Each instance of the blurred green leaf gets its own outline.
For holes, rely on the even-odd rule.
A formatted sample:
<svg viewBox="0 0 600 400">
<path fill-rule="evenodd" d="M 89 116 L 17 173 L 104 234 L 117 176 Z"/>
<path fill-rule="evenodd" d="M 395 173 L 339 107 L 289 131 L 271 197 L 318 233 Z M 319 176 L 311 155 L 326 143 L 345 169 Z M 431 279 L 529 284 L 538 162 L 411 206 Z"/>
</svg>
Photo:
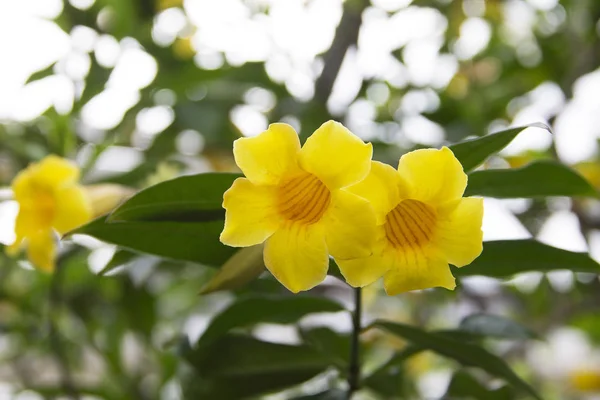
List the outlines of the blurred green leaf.
<svg viewBox="0 0 600 400">
<path fill-rule="evenodd" d="M 466 276 L 479 275 L 498 278 L 509 277 L 518 273 L 535 271 L 546 272 L 557 270 L 570 270 L 576 272 L 600 273 L 600 265 L 586 253 L 573 252 L 556 248 L 530 239 L 524 240 L 505 240 L 484 242 L 482 254 L 469 265 L 462 268 L 453 268 L 453 275 L 458 276 Z"/>
<path fill-rule="evenodd" d="M 258 277 L 262 272 L 266 271 L 263 259 L 263 245 L 257 245 L 249 247 L 242 248 L 232 255 L 204 287 L 200 290 L 200 294 L 206 294 L 218 291 L 239 289 Z"/>
<path fill-rule="evenodd" d="M 519 133 L 528 128 L 533 127 L 538 127 L 550 131 L 550 128 L 543 124 L 539 123 L 535 123 L 529 125 L 513 128 L 498 132 L 478 138 L 465 141 L 449 146 L 462 165 L 465 172 L 469 172 L 484 162 L 490 156 L 498 152 L 508 145 Z"/>
<path fill-rule="evenodd" d="M 476 171 L 469 174 L 468 185 L 465 192 L 465 196 L 475 195 L 499 198 L 531 198 L 553 196 L 586 196 L 597 197 L 598 194 L 588 181 L 576 172 L 568 167 L 553 161 L 541 160 L 517 169 L 500 169 Z"/>
<path fill-rule="evenodd" d="M 448 387 L 447 391 L 442 400 L 456 400 L 460 399 L 469 400 L 512 400 L 516 397 L 512 390 L 507 386 L 492 390 L 487 388 L 465 371 L 458 371 L 453 376 Z"/>
<path fill-rule="evenodd" d="M 201 222 L 224 218 L 224 212 L 222 205 L 224 193 L 240 175 L 223 173 L 207 173 L 189 176 L 184 176 L 160 183 L 141 191 L 129 199 L 110 214 L 108 218 L 109 221 L 172 221 Z"/>
<path fill-rule="evenodd" d="M 463 319 L 459 326 L 459 330 L 484 336 L 498 338 L 523 340 L 537 338 L 537 335 L 527 328 L 520 324 L 514 321 L 497 315 L 487 314 L 472 314 Z"/>
<path fill-rule="evenodd" d="M 396 398 L 402 398 L 402 396 L 405 392 L 403 376 L 403 369 L 401 364 L 397 365 L 389 365 L 379 369 L 369 376 L 364 379 L 363 384 L 366 387 L 382 395 L 389 399 Z"/>
<path fill-rule="evenodd" d="M 305 382 L 327 369 L 331 364 L 331 360 L 326 356 L 307 346 L 300 346 L 279 344 L 260 341 L 251 337 L 235 335 L 228 335 L 218 339 L 210 346 L 202 351 L 192 350 L 185 355 L 187 360 L 194 367 L 198 374 L 193 377 L 193 388 L 186 387 L 186 398 L 195 399 L 214 399 L 225 400 L 246 398 L 279 390 Z"/>
<path fill-rule="evenodd" d="M 311 346 L 324 354 L 330 355 L 332 359 L 336 361 L 336 364 L 340 370 L 345 373 L 345 369 L 349 362 L 350 337 L 346 334 L 341 334 L 326 327 L 316 327 L 311 329 L 304 329 L 300 331 L 300 334 L 306 344 Z"/>
<path fill-rule="evenodd" d="M 385 321 L 377 321 L 373 325 L 405 339 L 421 347 L 434 351 L 439 354 L 455 360 L 464 365 L 479 367 L 492 375 L 503 378 L 510 384 L 537 399 L 541 399 L 534 389 L 515 374 L 504 360 L 481 347 L 471 343 L 465 343 L 440 334 L 425 331 L 418 328 L 398 323 L 394 323 Z"/>
<path fill-rule="evenodd" d="M 219 235 L 223 228 L 223 221 L 195 222 L 141 222 L 137 221 L 129 222 L 106 222 L 105 217 L 101 217 L 65 235 L 85 234 L 106 242 L 118 245 L 132 250 L 177 260 L 189 261 L 214 266 L 221 265 L 234 253 L 236 249 L 223 245 L 219 240 Z"/>
<path fill-rule="evenodd" d="M 197 347 L 208 346 L 216 339 L 234 328 L 246 326 L 262 322 L 286 324 L 293 323 L 309 313 L 344 311 L 344 309 L 338 302 L 322 297 L 311 297 L 303 295 L 295 295 L 293 296 L 272 296 L 243 298 L 238 300 L 222 312 L 214 317 L 210 324 L 198 341 Z"/>
</svg>

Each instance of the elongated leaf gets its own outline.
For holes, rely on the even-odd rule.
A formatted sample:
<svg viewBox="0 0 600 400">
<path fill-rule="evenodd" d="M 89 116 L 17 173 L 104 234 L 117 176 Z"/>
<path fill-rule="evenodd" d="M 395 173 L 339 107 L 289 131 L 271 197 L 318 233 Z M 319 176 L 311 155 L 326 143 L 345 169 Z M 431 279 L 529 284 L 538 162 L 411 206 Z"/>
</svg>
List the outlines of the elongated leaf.
<svg viewBox="0 0 600 400">
<path fill-rule="evenodd" d="M 528 239 L 529 240 L 507 240 L 484 242 L 482 254 L 472 263 L 466 267 L 453 269 L 454 276 L 466 276 L 479 275 L 498 278 L 509 277 L 518 273 L 536 271 L 547 272 L 555 270 L 570 270 L 576 272 L 600 273 L 600 265 L 586 253 L 573 252 L 556 248 L 536 241 Z"/>
<path fill-rule="evenodd" d="M 160 183 L 141 191 L 129 199 L 114 211 L 109 217 L 109 221 L 182 221 L 191 222 L 208 221 L 224 218 L 224 211 L 221 207 L 224 193 L 240 175 L 227 173 L 206 173 L 196 175 L 184 176 Z"/>
<path fill-rule="evenodd" d="M 263 342 L 247 336 L 227 335 L 214 342 L 209 348 L 202 351 L 192 350 L 184 355 L 198 373 L 186 387 L 186 398 L 211 399 L 227 400 L 247 398 L 283 389 L 304 382 L 322 372 L 332 364 L 327 357 L 307 346 L 296 346 Z"/>
<path fill-rule="evenodd" d="M 240 249 L 228 259 L 225 263 L 206 285 L 201 289 L 200 294 L 206 294 L 218 291 L 227 290 L 232 290 L 240 288 L 257 278 L 260 274 L 266 270 L 263 259 L 263 245 L 258 245 Z"/>
<path fill-rule="evenodd" d="M 454 374 L 448 387 L 447 391 L 442 400 L 460 399 L 481 400 L 511 400 L 515 398 L 515 395 L 510 388 L 506 386 L 496 389 L 489 389 L 484 386 L 468 373 L 464 371 L 459 371 Z"/>
<path fill-rule="evenodd" d="M 271 296 L 267 297 L 255 297 L 240 299 L 214 318 L 198 342 L 198 347 L 207 346 L 216 339 L 234 328 L 255 324 L 260 322 L 279 323 L 291 323 L 310 313 L 343 311 L 344 309 L 340 304 L 332 300 L 321 297 L 297 296 Z"/>
<path fill-rule="evenodd" d="M 502 378 L 512 385 L 516 388 L 525 392 L 537 399 L 541 399 L 534 389 L 516 375 L 506 363 L 505 361 L 480 346 L 470 343 L 466 343 L 452 339 L 444 335 L 428 332 L 412 326 L 384 321 L 377 321 L 373 325 L 405 339 L 419 346 L 434 351 L 439 354 L 455 360 L 464 365 L 479 367 L 492 375 Z"/>
<path fill-rule="evenodd" d="M 522 131 L 531 127 L 538 127 L 550 131 L 549 127 L 540 123 L 535 123 L 529 125 L 513 128 L 498 132 L 478 138 L 466 141 L 449 146 L 462 165 L 465 172 L 469 172 L 484 162 L 487 158 L 503 149 Z"/>
<path fill-rule="evenodd" d="M 99 218 L 67 234 L 86 234 L 103 241 L 121 246 L 129 249 L 172 259 L 188 261 L 214 266 L 220 266 L 234 253 L 236 249 L 228 247 L 220 243 L 219 236 L 223 228 L 223 221 L 197 222 L 141 222 L 137 221 L 129 222 L 116 222 L 112 223 L 106 222 L 104 218 Z"/>
<path fill-rule="evenodd" d="M 304 342 L 321 352 L 330 355 L 331 357 L 336 363 L 341 372 L 346 373 L 346 369 L 349 362 L 350 337 L 345 334 L 341 334 L 326 327 L 315 327 L 315 328 L 299 331 Z"/>
<path fill-rule="evenodd" d="M 477 171 L 473 172 L 469 175 L 468 185 L 465 192 L 466 196 L 476 195 L 499 198 L 532 198 L 552 196 L 586 196 L 597 197 L 598 193 L 581 175 L 566 166 L 553 161 L 541 160 L 517 169 L 501 169 Z"/>
<path fill-rule="evenodd" d="M 500 316 L 488 314 L 473 314 L 463 319 L 460 324 L 459 329 L 467 332 L 489 337 L 524 340 L 529 339 L 536 338 L 535 334 L 527 328 L 516 322 Z"/>
</svg>

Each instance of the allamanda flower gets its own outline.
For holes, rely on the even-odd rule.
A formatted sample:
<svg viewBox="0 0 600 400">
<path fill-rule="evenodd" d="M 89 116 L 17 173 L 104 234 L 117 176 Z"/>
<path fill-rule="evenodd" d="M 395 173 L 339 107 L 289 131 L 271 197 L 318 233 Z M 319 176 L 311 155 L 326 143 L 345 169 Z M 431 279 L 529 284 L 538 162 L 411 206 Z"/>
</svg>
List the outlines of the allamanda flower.
<svg viewBox="0 0 600 400">
<path fill-rule="evenodd" d="M 370 284 L 383 275 L 386 292 L 391 296 L 402 292 L 433 287 L 455 288 L 455 281 L 448 264 L 462 267 L 472 262 L 482 252 L 482 234 L 483 200 L 479 198 L 462 198 L 468 180 L 461 165 L 450 149 L 445 147 L 440 150 L 432 149 L 417 150 L 406 154 L 400 159 L 398 169 L 373 161 L 370 173 L 366 179 L 348 189 L 370 201 L 376 213 L 378 227 L 372 256 L 353 260 L 338 260 L 341 272 L 351 286 L 360 287 Z"/>
<path fill-rule="evenodd" d="M 364 179 L 369 172 L 373 146 L 364 143 L 339 123 L 330 120 L 316 130 L 301 149 L 298 135 L 290 125 L 279 123 L 270 125 L 268 130 L 255 137 L 237 139 L 234 144 L 234 158 L 247 178 L 238 178 L 224 195 L 223 206 L 226 210 L 225 225 L 220 241 L 230 246 L 241 247 L 265 243 L 263 256 L 266 266 L 283 285 L 293 292 L 311 289 L 325 278 L 328 267 L 328 253 L 338 260 L 370 255 L 373 235 L 375 231 L 375 215 L 371 206 L 366 200 L 343 189 Z"/>
<path fill-rule="evenodd" d="M 56 241 L 54 232 L 65 233 L 88 221 L 92 215 L 92 208 L 83 188 L 77 183 L 79 178 L 79 169 L 72 163 L 59 157 L 51 155 L 38 162 L 32 164 L 16 176 L 12 184 L 13 196 L 20 206 L 15 226 L 16 240 L 8 249 L 10 253 L 17 253 L 22 246 L 26 244 L 28 259 L 37 267 L 46 271 L 52 271 L 54 267 L 54 261 L 56 253 Z"/>
</svg>

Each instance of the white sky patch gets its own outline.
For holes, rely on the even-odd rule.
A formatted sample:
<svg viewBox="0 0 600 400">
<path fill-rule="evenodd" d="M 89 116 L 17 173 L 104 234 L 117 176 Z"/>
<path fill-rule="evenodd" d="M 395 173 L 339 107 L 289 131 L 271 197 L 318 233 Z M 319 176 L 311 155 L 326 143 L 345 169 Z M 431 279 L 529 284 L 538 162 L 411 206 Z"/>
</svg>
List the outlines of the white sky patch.
<svg viewBox="0 0 600 400">
<path fill-rule="evenodd" d="M 332 92 L 328 100 L 327 105 L 330 112 L 335 115 L 341 115 L 354 100 L 359 93 L 362 83 L 362 77 L 357 62 L 357 53 L 355 49 L 349 49 L 344 58 L 341 68 L 333 86 Z"/>
<path fill-rule="evenodd" d="M 108 88 L 92 98 L 89 102 L 85 104 L 82 110 L 81 115 L 84 123 L 95 129 L 107 130 L 116 127 L 122 120 L 126 112 L 138 102 L 140 97 L 139 92 L 135 91 L 123 90 L 115 88 Z"/>
<path fill-rule="evenodd" d="M 119 57 L 121 50 L 119 43 L 113 36 L 109 35 L 101 35 L 97 40 L 94 47 L 95 57 L 98 64 L 106 68 L 111 68 L 115 66 Z"/>
<path fill-rule="evenodd" d="M 579 222 L 576 215 L 570 211 L 562 210 L 554 213 L 546 220 L 540 230 L 537 239 L 541 242 L 559 248 L 572 251 L 587 252 L 588 248 L 586 241 L 581 232 Z"/>
<path fill-rule="evenodd" d="M 17 201 L 6 201 L 0 203 L 0 243 L 6 245 L 10 245 L 16 240 L 16 236 L 14 231 L 16 218 L 19 208 Z"/>
<path fill-rule="evenodd" d="M 460 35 L 454 46 L 454 52 L 460 60 L 467 60 L 472 58 L 487 47 L 491 38 L 491 27 L 488 21 L 481 18 L 467 18 L 462 24 L 460 28 Z"/>
<path fill-rule="evenodd" d="M 496 199 L 484 198 L 484 213 L 482 229 L 484 233 L 484 241 L 514 239 L 524 239 L 531 238 L 531 235 L 514 214 L 509 211 L 502 201 Z"/>
<path fill-rule="evenodd" d="M 117 87 L 121 90 L 139 90 L 146 87 L 151 84 L 157 74 L 158 68 L 156 60 L 149 54 L 141 49 L 133 48 L 128 48 L 124 50 L 111 74 L 107 83 L 107 87 Z"/>
<path fill-rule="evenodd" d="M 528 124 L 534 122 L 544 122 L 544 124 L 562 110 L 565 104 L 565 95 L 557 84 L 553 82 L 544 82 L 524 96 L 513 99 L 509 104 L 507 108 L 508 113 L 513 116 L 513 125 L 517 126 Z"/>
<path fill-rule="evenodd" d="M 557 117 L 554 126 L 557 153 L 561 160 L 570 164 L 591 159 L 598 153 L 598 145 L 597 140 L 600 135 L 600 96 L 600 69 L 579 78 L 574 85 L 573 96 L 564 109 Z"/>
<path fill-rule="evenodd" d="M 438 146 L 444 141 L 445 137 L 444 129 L 438 124 L 421 115 L 411 115 L 409 116 L 405 116 L 401 121 L 401 128 L 408 139 L 415 143 L 431 146 Z"/>
<path fill-rule="evenodd" d="M 230 113 L 230 117 L 235 126 L 240 130 L 243 135 L 248 137 L 255 136 L 267 129 L 268 125 L 268 120 L 263 114 L 256 110 L 252 106 L 244 105 L 234 107 Z"/>
<path fill-rule="evenodd" d="M 154 106 L 156 107 L 145 108 L 139 111 L 136 117 L 136 127 L 139 132 L 147 136 L 154 136 L 163 131 L 173 123 L 175 116 L 175 114 L 172 108 L 167 106 Z"/>
<path fill-rule="evenodd" d="M 43 98 L 36 100 L 36 104 L 30 107 L 22 102 L 15 102 L 15 97 L 20 96 L 24 85 L 30 75 L 49 66 L 61 58 L 68 52 L 70 45 L 69 36 L 64 32 L 53 22 L 40 18 L 41 17 L 52 18 L 62 9 L 62 3 L 58 1 L 59 9 L 56 1 L 37 1 L 29 0 L 20 2 L 0 2 L 0 37 L 4 38 L 0 43 L 0 59 L 12 61 L 0 63 L 0 118 L 14 119 L 15 115 L 37 117 L 35 110 L 45 109 L 40 105 L 52 104 L 53 92 L 47 91 L 37 94 Z"/>
</svg>

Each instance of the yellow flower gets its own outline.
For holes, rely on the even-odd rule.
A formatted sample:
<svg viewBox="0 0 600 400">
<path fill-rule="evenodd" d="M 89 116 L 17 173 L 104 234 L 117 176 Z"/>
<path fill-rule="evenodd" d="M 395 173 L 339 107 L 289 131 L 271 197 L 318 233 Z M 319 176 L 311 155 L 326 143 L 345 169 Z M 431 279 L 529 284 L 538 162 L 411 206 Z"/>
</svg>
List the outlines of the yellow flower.
<svg viewBox="0 0 600 400">
<path fill-rule="evenodd" d="M 325 278 L 328 267 L 328 253 L 338 260 L 366 256 L 370 254 L 375 225 L 375 216 L 372 208 L 366 200 L 343 189 L 364 179 L 369 172 L 372 146 L 363 142 L 342 125 L 330 120 L 316 130 L 301 149 L 297 133 L 290 125 L 279 123 L 270 125 L 268 130 L 255 137 L 237 139 L 234 144 L 234 158 L 247 178 L 238 178 L 224 195 L 223 206 L 226 210 L 225 225 L 220 241 L 230 246 L 241 247 L 255 245 L 266 241 L 263 257 L 266 266 L 277 279 L 292 292 L 307 290 L 317 285 Z"/>
<path fill-rule="evenodd" d="M 583 392 L 600 392 L 600 370 L 596 369 L 584 369 L 580 368 L 575 370 L 569 374 L 568 379 L 570 386 L 578 391 Z"/>
<path fill-rule="evenodd" d="M 59 157 L 51 155 L 45 158 L 38 163 L 34 163 L 17 175 L 11 184 L 15 200 L 20 204 L 15 226 L 16 236 L 16 242 L 8 248 L 10 253 L 17 253 L 24 242 L 27 247 L 27 255 L 32 264 L 45 271 L 52 271 L 54 267 L 54 261 L 56 253 L 55 237 L 54 230 L 62 234 L 88 221 L 91 217 L 91 208 L 83 188 L 77 184 L 79 177 L 79 169 L 72 163 Z"/>
<path fill-rule="evenodd" d="M 445 147 L 440 150 L 428 149 L 414 151 L 404 155 L 400 160 L 398 170 L 378 162 L 372 162 L 371 172 L 365 180 L 347 189 L 370 201 L 376 213 L 378 227 L 372 256 L 366 258 L 351 260 L 339 260 L 338 264 L 342 273 L 350 285 L 360 287 L 367 285 L 383 276 L 386 292 L 392 296 L 402 292 L 439 286 L 454 290 L 455 284 L 448 263 L 460 267 L 470 263 L 482 252 L 482 234 L 483 200 L 479 198 L 461 198 L 468 182 L 461 165 L 450 149 Z"/>
</svg>

